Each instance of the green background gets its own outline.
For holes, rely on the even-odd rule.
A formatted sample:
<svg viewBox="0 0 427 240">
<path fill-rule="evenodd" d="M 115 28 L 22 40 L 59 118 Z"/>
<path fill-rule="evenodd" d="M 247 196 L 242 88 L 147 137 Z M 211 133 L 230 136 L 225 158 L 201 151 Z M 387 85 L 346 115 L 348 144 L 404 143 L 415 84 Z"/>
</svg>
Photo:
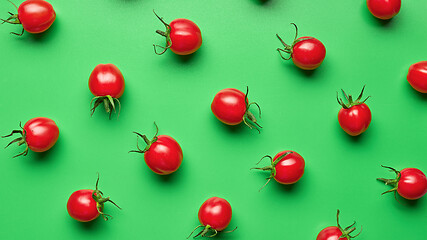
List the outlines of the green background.
<svg viewBox="0 0 427 240">
<path fill-rule="evenodd" d="M 405 80 L 409 64 L 426 59 L 427 47 L 425 29 L 427 4 L 421 1 L 405 0 L 399 15 L 389 22 L 380 21 L 371 16 L 364 1 L 303 0 L 269 1 L 119 0 L 51 1 L 58 15 L 55 23 L 46 33 L 36 36 L 26 33 L 21 37 L 10 35 L 10 31 L 21 31 L 20 26 L 0 25 L 1 56 L 0 60 L 1 134 L 6 134 L 31 118 L 39 116 L 51 117 L 60 128 L 60 137 L 54 148 L 43 154 L 29 153 L 27 157 L 11 158 L 22 150 L 15 145 L 0 151 L 0 204 L 0 227 L 2 239 L 139 239 L 184 239 L 198 223 L 197 214 L 199 206 L 209 197 L 218 196 L 227 199 L 233 207 L 233 217 L 229 229 L 239 226 L 234 233 L 221 235 L 219 239 L 315 239 L 320 230 L 335 223 L 336 209 L 340 208 L 343 226 L 357 220 L 359 229 L 363 224 L 363 232 L 357 239 L 425 239 L 425 225 L 427 221 L 427 200 L 396 202 L 392 195 L 380 196 L 388 187 L 376 181 L 376 177 L 395 177 L 379 165 L 384 164 L 397 168 L 414 167 L 427 171 L 425 156 L 427 128 L 427 97 L 414 91 Z M 152 135 L 155 131 L 153 121 L 158 123 L 161 134 L 171 135 L 181 144 L 185 158 L 178 173 L 164 177 L 155 175 L 146 167 L 142 154 L 127 154 L 135 148 L 136 138 L 132 130 Z M 243 90 L 250 87 L 249 99 L 259 103 L 264 113 L 260 123 L 264 128 L 260 134 L 243 126 L 229 127 L 222 124 L 211 113 L 210 104 L 216 92 L 229 86 Z M 87 86 L 88 76 L 98 63 L 114 63 L 121 69 L 126 81 L 126 90 L 121 98 L 122 108 L 120 119 L 109 119 L 102 107 L 90 118 L 89 105 L 92 96 Z M 179 57 L 170 52 L 160 56 L 154 55 L 152 43 L 162 44 L 164 40 L 154 30 L 165 29 L 152 12 L 153 8 L 168 21 L 181 17 L 193 20 L 202 29 L 203 45 L 192 57 Z M 291 21 L 299 26 L 300 36 L 312 36 L 321 40 L 327 48 L 327 56 L 321 67 L 313 72 L 305 72 L 295 67 L 292 62 L 281 60 L 275 48 L 282 46 L 275 36 L 278 32 L 288 43 L 295 37 Z M 273 181 L 258 193 L 268 174 L 249 170 L 265 154 L 273 155 L 287 148 L 296 151 L 306 159 L 306 173 L 298 183 L 288 188 Z M 100 218 L 91 223 L 81 224 L 67 215 L 66 202 L 71 193 L 79 189 L 94 188 L 97 172 L 101 174 L 100 189 L 122 207 L 122 211 L 107 203 L 105 211 L 115 217 L 106 223 Z M 364 84 L 373 116 L 370 128 L 360 137 L 350 137 L 341 130 L 337 121 L 338 106 L 335 95 L 341 87 L 356 96 Z M 1 17 L 15 9 L 6 1 L 0 1 Z"/>
</svg>

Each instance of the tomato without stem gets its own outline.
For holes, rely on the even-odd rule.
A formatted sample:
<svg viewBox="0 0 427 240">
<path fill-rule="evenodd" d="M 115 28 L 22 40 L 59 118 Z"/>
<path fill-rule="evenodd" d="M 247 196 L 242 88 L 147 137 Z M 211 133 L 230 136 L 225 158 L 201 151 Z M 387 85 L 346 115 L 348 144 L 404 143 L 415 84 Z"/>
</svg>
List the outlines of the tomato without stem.
<svg viewBox="0 0 427 240">
<path fill-rule="evenodd" d="M 56 14 L 51 4 L 43 0 L 26 0 L 17 8 L 15 4 L 11 3 L 16 7 L 18 13 L 16 14 L 9 12 L 10 15 L 8 19 L 5 20 L 1 19 L 4 23 L 5 22 L 12 24 L 22 24 L 23 28 L 22 32 L 19 34 L 11 32 L 13 34 L 21 36 L 25 30 L 30 33 L 36 34 L 41 33 L 47 30 L 52 25 L 56 18 Z"/>
<path fill-rule="evenodd" d="M 99 174 L 96 184 L 96 189 L 94 190 L 87 189 L 81 190 L 76 191 L 71 194 L 67 203 L 67 210 L 70 216 L 74 219 L 81 222 L 88 222 L 96 219 L 101 214 L 105 221 L 111 216 L 103 212 L 104 205 L 106 202 L 110 202 L 120 209 L 121 209 L 118 205 L 113 202 L 109 197 L 104 198 L 102 192 L 98 188 L 99 178 Z"/>
<path fill-rule="evenodd" d="M 183 153 L 181 148 L 177 141 L 171 137 L 166 135 L 161 135 L 157 136 L 158 132 L 158 128 L 155 123 L 156 129 L 156 133 L 152 140 L 149 140 L 146 136 L 136 132 L 134 132 L 137 136 L 137 140 L 141 137 L 147 145 L 144 150 L 140 148 L 138 142 L 137 143 L 137 150 L 133 150 L 129 152 L 143 153 L 145 161 L 148 167 L 154 172 L 160 175 L 167 175 L 172 173 L 178 170 L 182 162 L 183 158 Z"/>
<path fill-rule="evenodd" d="M 269 181 L 273 178 L 279 183 L 287 185 L 295 183 L 300 180 L 304 173 L 305 167 L 305 162 L 302 156 L 293 151 L 287 150 L 278 153 L 274 158 L 268 155 L 264 156 L 257 164 L 258 164 L 265 158 L 269 158 L 272 165 L 260 168 L 256 167 L 251 169 L 255 169 L 272 172 L 268 178 L 265 184 L 260 190 L 269 183 Z"/>
<path fill-rule="evenodd" d="M 95 96 L 90 103 L 91 107 L 91 116 L 93 115 L 96 109 L 99 105 L 103 104 L 107 113 L 111 116 L 113 111 L 115 112 L 116 110 L 115 102 L 118 102 L 119 110 L 118 114 L 120 114 L 121 105 L 119 99 L 122 95 L 125 89 L 125 83 L 124 78 L 122 74 L 118 68 L 113 64 L 98 64 L 94 69 L 91 74 L 89 78 L 89 88 L 93 95 Z"/>
<path fill-rule="evenodd" d="M 230 125 L 237 125 L 243 122 L 251 129 L 256 128 L 259 132 L 258 128 L 262 128 L 257 122 L 256 117 L 249 111 L 250 105 L 256 105 L 259 110 L 259 116 L 261 116 L 261 110 L 258 104 L 254 102 L 249 103 L 247 98 L 248 94 L 248 87 L 246 94 L 245 94 L 239 90 L 232 88 L 228 88 L 220 91 L 216 94 L 211 105 L 211 109 L 216 118 L 225 124 Z"/>
<path fill-rule="evenodd" d="M 21 129 L 17 130 L 13 130 L 11 134 L 2 137 L 4 138 L 9 137 L 15 134 L 20 134 L 21 136 L 11 141 L 6 147 L 10 146 L 11 144 L 16 142 L 19 146 L 25 144 L 26 148 L 23 152 L 13 157 L 22 156 L 20 155 L 27 156 L 29 149 L 35 152 L 44 152 L 48 150 L 54 146 L 59 136 L 59 130 L 55 122 L 51 119 L 43 117 L 38 117 L 30 120 L 22 127 L 20 123 Z"/>
<path fill-rule="evenodd" d="M 317 240 L 349 240 L 358 236 L 361 232 L 361 231 L 356 235 L 351 235 L 351 233 L 357 229 L 353 226 L 357 223 L 355 222 L 349 226 L 344 229 L 340 226 L 339 221 L 339 215 L 340 211 L 338 209 L 337 214 L 337 226 L 331 226 L 324 229 L 319 233 L 316 239 Z"/>
<path fill-rule="evenodd" d="M 338 120 L 341 127 L 346 133 L 352 136 L 356 136 L 359 135 L 367 130 L 370 124 L 372 116 L 369 107 L 364 102 L 371 96 L 368 96 L 365 100 L 361 101 L 363 93 L 365 87 L 364 86 L 358 98 L 354 102 L 351 95 L 348 95 L 342 90 L 348 102 L 346 105 L 341 98 L 338 98 L 338 92 L 337 95 L 337 99 L 338 103 L 342 106 L 338 114 Z"/>
<path fill-rule="evenodd" d="M 210 237 L 216 236 L 219 232 L 224 230 L 229 224 L 231 220 L 232 216 L 232 210 L 231 206 L 228 201 L 222 198 L 216 197 L 211 197 L 202 204 L 199 210 L 198 215 L 199 220 L 201 224 L 195 228 L 188 238 L 199 228 L 203 228 L 203 230 L 193 237 L 203 236 Z M 237 229 L 237 226 L 234 230 L 225 232 L 224 233 L 232 232 Z M 206 236 L 209 232 L 213 233 L 210 235 Z"/>
<path fill-rule="evenodd" d="M 276 35 L 281 42 L 284 46 L 283 50 L 282 48 L 276 48 L 282 58 L 286 60 L 292 59 L 295 65 L 300 68 L 304 70 L 313 70 L 319 67 L 322 63 L 326 55 L 326 49 L 322 43 L 322 42 L 315 38 L 306 36 L 298 38 L 298 29 L 295 23 L 290 23 L 295 26 L 296 32 L 295 38 L 292 45 L 287 45 L 277 33 Z M 283 52 L 289 54 L 289 57 L 284 57 L 282 54 Z"/>
<path fill-rule="evenodd" d="M 195 23 L 190 20 L 182 18 L 177 19 L 173 20 L 169 25 L 160 17 L 154 12 L 158 19 L 164 24 L 166 28 L 166 32 L 159 30 L 155 31 L 166 38 L 166 47 L 155 45 L 154 43 L 154 50 L 156 54 L 161 55 L 167 51 L 167 49 L 171 49 L 175 54 L 182 55 L 188 55 L 193 53 L 199 49 L 202 44 L 202 39 L 201 32 L 199 28 Z M 160 52 L 157 52 L 156 47 L 164 49 Z"/>
<path fill-rule="evenodd" d="M 408 71 L 407 78 L 407 80 L 412 87 L 419 92 L 423 93 L 427 93 L 427 61 L 422 61 L 411 65 Z"/>
<path fill-rule="evenodd" d="M 379 19 L 386 20 L 390 19 L 397 15 L 399 13 L 401 6 L 401 0 L 367 0 L 367 6 L 372 15 Z"/>
<path fill-rule="evenodd" d="M 410 200 L 415 200 L 420 198 L 424 196 L 427 192 L 427 179 L 425 174 L 421 170 L 414 168 L 406 168 L 400 171 L 395 170 L 394 168 L 383 166 L 383 167 L 391 170 L 396 173 L 396 179 L 390 179 L 378 178 L 376 179 L 383 182 L 387 185 L 393 186 L 393 188 L 383 193 L 383 194 L 392 192 L 397 193 L 404 198 Z"/>
</svg>

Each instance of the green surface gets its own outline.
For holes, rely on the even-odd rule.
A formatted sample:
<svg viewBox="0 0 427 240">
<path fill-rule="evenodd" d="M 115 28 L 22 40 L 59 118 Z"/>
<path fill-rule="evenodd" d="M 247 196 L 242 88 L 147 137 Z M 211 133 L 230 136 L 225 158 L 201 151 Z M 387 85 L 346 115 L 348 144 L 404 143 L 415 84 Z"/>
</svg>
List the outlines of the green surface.
<svg viewBox="0 0 427 240">
<path fill-rule="evenodd" d="M 32 117 L 45 116 L 54 119 L 60 128 L 60 136 L 55 148 L 44 154 L 31 153 L 26 157 L 10 158 L 22 150 L 14 145 L 0 152 L 0 204 L 0 223 L 1 239 L 150 239 L 184 239 L 198 223 L 197 212 L 203 201 L 212 196 L 225 197 L 233 206 L 233 218 L 229 228 L 240 227 L 234 233 L 221 235 L 218 239 L 315 239 L 320 230 L 335 223 L 336 208 L 342 211 L 342 225 L 350 224 L 355 219 L 364 231 L 357 239 L 425 239 L 424 227 L 427 221 L 427 197 L 415 202 L 400 204 L 391 195 L 380 196 L 388 187 L 376 181 L 375 177 L 394 177 L 379 165 L 389 165 L 396 168 L 415 167 L 427 171 L 424 153 L 427 130 L 427 98 L 413 90 L 406 81 L 407 69 L 412 63 L 426 59 L 427 45 L 423 26 L 427 20 L 427 4 L 413 0 L 404 1 L 399 15 L 386 24 L 371 17 L 363 1 L 270 0 L 265 2 L 253 0 L 237 1 L 208 1 L 78 0 L 73 1 L 52 1 L 58 17 L 49 31 L 39 36 L 33 36 L 27 33 L 22 37 L 10 36 L 9 31 L 20 31 L 20 26 L 0 25 L 1 56 L 0 60 L 1 134 L 7 134 Z M 179 171 L 168 177 L 157 176 L 146 167 L 142 155 L 126 153 L 135 148 L 136 138 L 132 131 L 154 134 L 153 120 L 159 124 L 161 134 L 171 135 L 180 143 L 184 153 L 184 160 Z M 231 86 L 242 90 L 248 85 L 250 89 L 249 99 L 258 102 L 263 110 L 262 135 L 243 126 L 226 127 L 211 114 L 210 104 L 215 92 Z M 126 85 L 120 118 L 109 120 L 106 113 L 98 111 L 90 118 L 89 105 L 92 96 L 87 87 L 87 80 L 93 68 L 100 63 L 115 63 L 124 74 Z M 191 57 L 179 57 L 170 52 L 160 57 L 153 53 L 152 43 L 162 44 L 164 39 L 153 32 L 164 27 L 153 14 L 153 8 L 168 21 L 181 17 L 193 20 L 201 29 L 204 42 L 200 50 Z M 274 34 L 279 33 L 288 42 L 293 39 L 294 30 L 290 22 L 298 23 L 301 36 L 309 35 L 320 39 L 328 49 L 326 59 L 320 68 L 310 73 L 299 70 L 290 62 L 282 61 L 275 49 L 281 45 Z M 300 182 L 291 187 L 284 187 L 274 182 L 258 192 L 268 174 L 248 170 L 265 154 L 273 154 L 286 149 L 297 151 L 306 159 L 306 172 Z M 97 172 L 101 174 L 100 189 L 122 207 L 122 211 L 107 203 L 105 211 L 115 217 L 106 223 L 100 218 L 91 224 L 82 224 L 70 218 L 65 208 L 68 197 L 75 190 L 94 187 Z M 356 96 L 365 84 L 373 117 L 370 128 L 360 137 L 352 138 L 341 130 L 337 121 L 338 105 L 335 98 L 336 91 L 342 88 Z M 15 9 L 6 1 L 0 1 L 1 17 Z"/>
</svg>

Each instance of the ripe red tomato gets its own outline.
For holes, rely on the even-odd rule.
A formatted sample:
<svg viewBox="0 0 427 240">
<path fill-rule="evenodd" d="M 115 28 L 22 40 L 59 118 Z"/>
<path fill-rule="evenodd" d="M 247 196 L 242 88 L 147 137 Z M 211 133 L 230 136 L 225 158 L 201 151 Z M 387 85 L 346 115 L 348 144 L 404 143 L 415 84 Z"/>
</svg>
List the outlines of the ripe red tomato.
<svg viewBox="0 0 427 240">
<path fill-rule="evenodd" d="M 70 216 L 76 220 L 82 222 L 87 222 L 91 221 L 95 219 L 101 214 L 105 221 L 112 216 L 107 214 L 103 213 L 103 210 L 105 202 L 110 202 L 120 209 L 122 209 L 114 203 L 109 197 L 104 198 L 102 193 L 99 189 L 98 191 L 99 174 L 98 177 L 95 190 L 86 189 L 73 192 L 69 199 L 67 203 L 67 209 Z"/>
<path fill-rule="evenodd" d="M 199 28 L 195 23 L 190 20 L 182 18 L 177 19 L 173 20 L 169 25 L 160 17 L 154 12 L 160 21 L 164 24 L 166 28 L 166 32 L 158 30 L 156 32 L 166 38 L 166 45 L 165 47 L 154 45 L 154 49 L 156 54 L 160 55 L 166 52 L 170 48 L 175 54 L 182 55 L 188 55 L 193 53 L 199 49 L 202 44 L 202 39 L 201 32 Z M 163 49 L 163 51 L 159 53 L 156 51 L 156 47 L 159 47 Z"/>
<path fill-rule="evenodd" d="M 354 226 L 356 222 L 344 229 L 340 226 L 339 221 L 339 209 L 337 212 L 337 226 L 331 226 L 324 229 L 319 233 L 316 239 L 317 240 L 349 240 L 358 236 L 361 232 L 361 230 L 357 235 L 353 235 L 355 236 L 350 235 L 356 228 L 352 226 Z"/>
<path fill-rule="evenodd" d="M 348 95 L 342 90 L 349 104 L 345 104 L 342 99 L 338 98 L 338 92 L 337 95 L 337 99 L 338 103 L 342 106 L 338 114 L 338 120 L 341 127 L 345 132 L 352 136 L 356 136 L 359 135 L 367 130 L 370 124 L 372 116 L 371 117 L 371 112 L 369 108 L 365 103 L 369 96 L 364 100 L 360 101 L 362 97 L 363 93 L 365 87 L 364 86 L 358 98 L 354 102 L 351 95 Z"/>
<path fill-rule="evenodd" d="M 190 237 L 197 228 L 203 227 L 204 229 L 197 234 L 194 238 L 200 235 L 201 236 L 212 237 L 218 234 L 218 232 L 223 231 L 229 224 L 231 220 L 232 216 L 232 210 L 231 206 L 228 201 L 222 198 L 216 197 L 211 197 L 202 204 L 199 210 L 198 215 L 201 225 L 197 226 L 190 235 Z M 214 232 L 211 235 L 205 236 L 210 231 Z M 232 232 L 237 229 L 236 227 L 234 230 L 225 232 Z"/>
<path fill-rule="evenodd" d="M 239 90 L 232 88 L 228 88 L 220 91 L 216 94 L 211 105 L 211 109 L 214 115 L 222 122 L 228 125 L 235 125 L 239 124 L 243 121 L 250 129 L 254 128 L 260 130 L 256 127 L 262 128 L 257 122 L 257 120 L 253 114 L 249 111 L 250 105 L 256 105 L 259 110 L 259 114 L 261 117 L 261 110 L 259 106 L 256 102 L 249 103 L 247 98 L 248 92 L 248 87 L 247 90 L 246 95 Z"/>
<path fill-rule="evenodd" d="M 385 20 L 393 18 L 393 17 L 399 13 L 401 6 L 401 0 L 367 0 L 367 6 L 372 15 L 376 17 L 377 18 Z"/>
<path fill-rule="evenodd" d="M 427 93 L 427 61 L 422 61 L 411 65 L 408 72 L 407 79 L 407 80 L 412 87 L 419 92 L 423 93 Z"/>
<path fill-rule="evenodd" d="M 26 156 L 28 153 L 28 148 L 35 152 L 44 152 L 48 150 L 54 146 L 59 136 L 59 130 L 55 122 L 48 118 L 42 117 L 38 117 L 29 120 L 23 127 L 20 124 L 21 130 L 13 130 L 12 133 L 6 136 L 3 136 L 3 138 L 11 136 L 16 133 L 22 135 L 9 143 L 6 147 L 10 146 L 13 143 L 17 142 L 19 146 L 25 143 L 26 148 L 23 152 L 13 157 L 21 156 L 22 155 Z"/>
<path fill-rule="evenodd" d="M 393 186 L 393 188 L 383 193 L 383 194 L 391 192 L 397 193 L 401 196 L 406 199 L 412 200 L 419 199 L 427 193 L 427 179 L 425 175 L 421 170 L 414 168 L 406 168 L 400 171 L 400 172 L 390 167 L 382 166 L 396 173 L 396 179 L 390 179 L 378 178 L 378 180 L 383 181 L 387 185 Z"/>
<path fill-rule="evenodd" d="M 98 64 L 94 69 L 91 74 L 89 78 L 89 88 L 93 95 L 95 96 L 90 103 L 91 107 L 91 116 L 94 113 L 96 108 L 103 103 L 105 108 L 106 112 L 110 114 L 110 118 L 113 111 L 116 111 L 115 103 L 113 102 L 117 101 L 119 108 L 119 115 L 121 107 L 119 99 L 122 95 L 124 91 L 125 87 L 124 77 L 118 68 L 113 64 Z M 93 107 L 92 106 L 93 101 L 95 101 Z"/>
<path fill-rule="evenodd" d="M 269 158 L 271 162 L 270 166 L 260 168 L 256 167 L 251 169 L 256 169 L 266 171 L 271 171 L 270 177 L 268 177 L 266 183 L 260 190 L 267 185 L 269 181 L 273 178 L 278 182 L 287 185 L 296 183 L 303 176 L 305 167 L 305 162 L 302 156 L 293 151 L 287 150 L 278 153 L 274 158 L 268 155 L 264 156 L 257 164 L 258 164 L 265 158 Z"/>
<path fill-rule="evenodd" d="M 144 140 L 147 145 L 145 149 L 140 148 L 137 141 L 137 150 L 133 150 L 129 152 L 143 153 L 145 161 L 148 167 L 154 172 L 160 175 L 167 175 L 177 171 L 181 164 L 183 159 L 183 153 L 181 148 L 177 141 L 171 137 L 166 135 L 161 135 L 157 136 L 158 128 L 156 124 L 155 125 L 157 130 L 155 135 L 151 141 L 146 136 L 136 132 L 133 133 L 137 134 L 137 140 L 139 136 Z"/>
<path fill-rule="evenodd" d="M 56 14 L 51 4 L 43 0 L 28 0 L 24 2 L 17 8 L 16 5 L 12 3 L 14 5 L 18 12 L 17 14 L 8 13 L 11 15 L 7 20 L 0 19 L 4 22 L 15 24 L 22 24 L 23 28 L 22 33 L 18 34 L 12 32 L 13 34 L 21 36 L 25 30 L 30 33 L 36 34 L 41 33 L 47 30 L 52 25 L 56 18 Z"/>
<path fill-rule="evenodd" d="M 297 38 L 298 34 L 298 28 L 294 23 L 290 23 L 295 26 L 296 30 L 295 38 L 291 46 L 284 42 L 278 34 L 275 34 L 284 46 L 283 50 L 282 48 L 276 48 L 282 58 L 286 60 L 292 59 L 295 65 L 300 68 L 304 70 L 313 70 L 319 67 L 322 63 L 326 55 L 326 50 L 322 42 L 315 38 L 306 36 L 304 37 Z M 290 57 L 283 57 L 282 52 L 288 53 Z"/>
</svg>

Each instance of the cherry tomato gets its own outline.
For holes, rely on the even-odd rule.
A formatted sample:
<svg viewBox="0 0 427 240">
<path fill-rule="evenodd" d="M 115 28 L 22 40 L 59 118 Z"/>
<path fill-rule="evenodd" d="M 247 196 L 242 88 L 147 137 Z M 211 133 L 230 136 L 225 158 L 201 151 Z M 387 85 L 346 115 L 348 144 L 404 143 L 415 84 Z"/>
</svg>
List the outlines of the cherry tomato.
<svg viewBox="0 0 427 240">
<path fill-rule="evenodd" d="M 199 220 L 201 224 L 195 228 L 189 237 L 193 234 L 194 231 L 201 227 L 204 229 L 198 233 L 195 237 L 200 236 L 212 237 L 218 234 L 218 232 L 223 231 L 229 224 L 231 220 L 232 216 L 232 210 L 231 206 L 228 201 L 222 198 L 216 197 L 211 197 L 202 204 L 199 210 L 198 215 Z M 206 236 L 209 231 L 214 232 L 210 235 Z M 225 232 L 226 233 L 232 232 L 237 229 L 236 227 L 234 230 Z"/>
<path fill-rule="evenodd" d="M 166 28 L 166 32 L 164 32 L 159 30 L 155 31 L 166 38 L 166 47 L 154 45 L 154 49 L 156 54 L 160 55 L 166 52 L 170 48 L 175 54 L 182 55 L 188 55 L 193 53 L 199 49 L 202 44 L 202 39 L 201 32 L 199 28 L 195 23 L 190 20 L 182 18 L 177 19 L 173 20 L 169 25 L 160 17 L 154 12 L 160 21 L 164 24 Z M 163 51 L 159 53 L 156 51 L 156 47 L 159 47 L 163 49 Z"/>
<path fill-rule="evenodd" d="M 362 97 L 363 93 L 365 87 L 364 86 L 358 98 L 354 102 L 351 95 L 348 95 L 342 90 L 349 104 L 345 104 L 342 99 L 338 98 L 338 93 L 337 98 L 338 103 L 342 106 L 338 114 L 338 120 L 341 127 L 346 133 L 352 136 L 356 136 L 359 135 L 367 130 L 370 124 L 372 116 L 369 107 L 364 103 L 369 97 L 362 101 L 360 101 Z"/>
<path fill-rule="evenodd" d="M 305 162 L 302 156 L 297 153 L 293 151 L 286 150 L 278 153 L 274 158 L 268 155 L 264 156 L 257 164 L 258 164 L 265 158 L 269 158 L 272 165 L 260 168 L 256 167 L 251 169 L 256 169 L 266 171 L 270 171 L 271 173 L 269 178 L 266 179 L 268 180 L 266 183 L 260 190 L 267 185 L 269 181 L 273 178 L 279 183 L 287 185 L 296 183 L 303 176 L 305 167 Z"/>
<path fill-rule="evenodd" d="M 422 61 L 411 65 L 408 72 L 407 79 L 407 80 L 412 87 L 419 92 L 423 93 L 427 93 L 427 61 Z"/>
<path fill-rule="evenodd" d="M 297 38 L 298 34 L 298 29 L 295 23 L 290 23 L 296 27 L 296 33 L 295 38 L 291 46 L 284 42 L 278 34 L 275 34 L 284 46 L 283 50 L 282 48 L 276 48 L 282 58 L 286 60 L 292 59 L 295 65 L 300 68 L 304 70 L 313 70 L 319 67 L 322 63 L 326 55 L 326 50 L 322 42 L 315 38 L 306 36 L 304 37 Z M 283 57 L 282 52 L 289 54 L 289 57 Z"/>
<path fill-rule="evenodd" d="M 140 148 L 137 141 L 137 150 L 129 151 L 132 152 L 143 153 L 145 161 L 148 167 L 154 172 L 160 175 L 167 175 L 177 171 L 181 164 L 183 159 L 183 153 L 181 148 L 177 141 L 171 137 L 166 135 L 161 135 L 157 136 L 158 132 L 158 128 L 156 124 L 155 125 L 157 130 L 155 135 L 151 141 L 146 136 L 136 132 L 138 139 L 140 137 L 145 141 L 147 145 L 145 149 Z"/>
<path fill-rule="evenodd" d="M 35 152 L 44 152 L 48 150 L 54 146 L 59 136 L 59 130 L 55 122 L 48 118 L 42 117 L 38 117 L 30 120 L 22 127 L 20 124 L 21 130 L 13 130 L 12 133 L 6 136 L 3 136 L 3 138 L 11 136 L 16 133 L 22 135 L 9 143 L 6 147 L 10 146 L 13 143 L 17 142 L 19 147 L 22 143 L 26 145 L 26 149 L 22 152 L 14 157 L 20 156 L 22 155 L 26 156 L 28 154 L 28 150 L 30 149 Z"/>
<path fill-rule="evenodd" d="M 98 64 L 94 69 L 91 74 L 89 78 L 89 88 L 92 93 L 95 97 L 91 100 L 91 116 L 95 111 L 95 110 L 99 105 L 103 104 L 107 113 L 109 113 L 111 118 L 112 111 L 116 111 L 115 101 L 117 101 L 119 108 L 119 115 L 121 106 L 119 99 L 122 95 L 125 89 L 125 83 L 124 78 L 122 74 L 118 68 L 113 64 Z M 92 105 L 93 101 L 94 103 L 93 108 Z"/>
<path fill-rule="evenodd" d="M 220 91 L 216 94 L 211 105 L 211 109 L 214 115 L 222 122 L 228 125 L 238 125 L 243 121 L 250 129 L 254 128 L 260 130 L 255 126 L 262 128 L 257 122 L 257 120 L 253 114 L 249 111 L 250 105 L 255 105 L 259 108 L 259 113 L 261 116 L 261 111 L 259 106 L 256 102 L 249 103 L 247 98 L 248 92 L 248 87 L 247 90 L 246 95 L 239 90 L 232 88 L 228 88 Z"/>
<path fill-rule="evenodd" d="M 95 190 L 85 189 L 76 191 L 71 194 L 67 203 L 67 209 L 70 216 L 74 219 L 81 222 L 87 222 L 91 221 L 95 219 L 101 214 L 105 221 L 112 216 L 107 214 L 103 213 L 104 204 L 107 202 L 110 202 L 120 209 L 109 197 L 104 198 L 102 193 L 99 189 L 98 191 L 99 174 L 98 177 Z"/>
<path fill-rule="evenodd" d="M 400 171 L 400 172 L 390 167 L 382 166 L 396 173 L 396 179 L 390 179 L 378 178 L 377 180 L 383 181 L 387 185 L 393 186 L 393 188 L 383 193 L 383 194 L 391 192 L 397 193 L 404 198 L 409 200 L 413 200 L 418 199 L 424 196 L 427 192 L 427 179 L 425 175 L 421 170 L 414 168 L 406 168 Z"/>
<path fill-rule="evenodd" d="M 349 240 L 358 236 L 361 232 L 361 230 L 357 235 L 351 236 L 353 235 L 349 235 L 357 228 L 353 227 L 354 226 L 356 222 L 355 222 L 350 226 L 344 229 L 340 226 L 339 221 L 339 209 L 337 212 L 337 226 L 331 226 L 324 229 L 319 233 L 316 239 L 317 240 Z"/>
<path fill-rule="evenodd" d="M 367 0 L 367 6 L 372 15 L 376 17 L 377 18 L 385 20 L 393 18 L 393 17 L 399 13 L 401 6 L 401 0 Z"/>
<path fill-rule="evenodd" d="M 41 33 L 47 30 L 52 25 L 56 18 L 56 14 L 51 4 L 43 0 L 26 0 L 17 8 L 16 5 L 12 3 L 14 5 L 18 12 L 17 14 L 13 14 L 9 12 L 11 16 L 7 20 L 0 19 L 4 22 L 15 24 L 22 24 L 23 28 L 22 33 L 18 34 L 12 32 L 13 34 L 21 36 L 25 30 L 30 33 L 36 34 Z"/>
</svg>

